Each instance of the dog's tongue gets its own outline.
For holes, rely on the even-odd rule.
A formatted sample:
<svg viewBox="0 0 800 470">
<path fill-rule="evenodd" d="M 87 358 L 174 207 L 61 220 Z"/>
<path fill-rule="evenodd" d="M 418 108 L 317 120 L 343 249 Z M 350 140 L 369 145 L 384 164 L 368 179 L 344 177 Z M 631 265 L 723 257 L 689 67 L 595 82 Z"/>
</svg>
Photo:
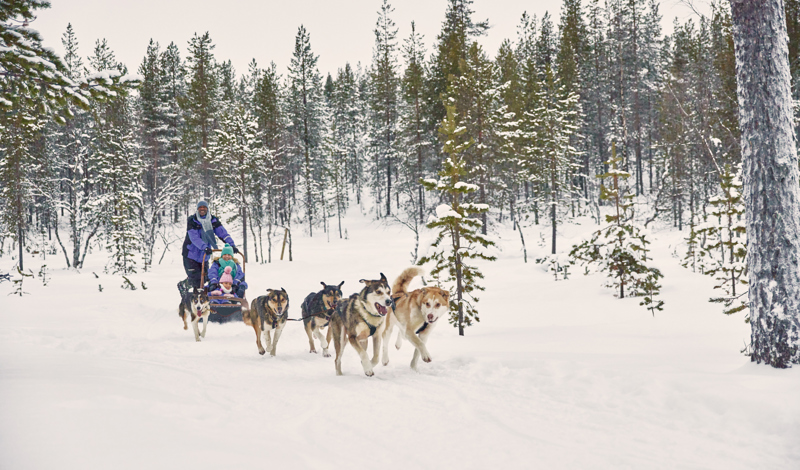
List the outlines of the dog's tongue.
<svg viewBox="0 0 800 470">
<path fill-rule="evenodd" d="M 376 302 L 375 305 L 375 306 L 377 310 L 380 315 L 386 315 L 387 311 L 387 309 L 383 306 Z"/>
</svg>

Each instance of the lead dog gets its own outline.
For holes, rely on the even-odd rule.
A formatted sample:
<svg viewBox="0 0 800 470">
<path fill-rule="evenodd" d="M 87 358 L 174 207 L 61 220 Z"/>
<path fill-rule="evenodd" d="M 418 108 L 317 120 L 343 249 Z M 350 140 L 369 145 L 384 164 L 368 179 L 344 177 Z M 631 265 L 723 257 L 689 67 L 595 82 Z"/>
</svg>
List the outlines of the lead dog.
<svg viewBox="0 0 800 470">
<path fill-rule="evenodd" d="M 341 285 L 345 284 L 343 280 L 339 285 L 328 285 L 321 281 L 323 289 L 317 293 L 312 292 L 305 298 L 301 306 L 302 319 L 304 323 L 305 330 L 308 336 L 310 348 L 310 353 L 317 353 L 313 337 L 316 336 L 320 341 L 323 351 L 323 357 L 331 357 L 328 351 L 330 340 L 330 328 L 328 329 L 327 338 L 322 334 L 322 328 L 328 327 L 330 322 L 331 317 L 335 309 L 340 302 L 342 297 Z"/>
<path fill-rule="evenodd" d="M 193 327 L 195 338 L 197 342 L 201 341 L 201 337 L 205 337 L 208 319 L 211 312 L 210 303 L 206 291 L 202 289 L 193 288 L 192 295 L 184 298 L 179 305 L 179 315 L 183 320 L 184 326 L 184 330 L 188 329 L 187 320 L 189 317 Z M 203 318 L 203 330 L 199 333 L 198 321 Z"/>
<path fill-rule="evenodd" d="M 289 301 L 288 294 L 282 287 L 280 290 L 268 289 L 267 295 L 261 296 L 255 299 L 249 311 L 244 314 L 244 322 L 254 328 L 256 336 L 256 341 L 259 352 L 259 354 L 264 355 L 268 349 L 271 356 L 275 356 L 277 344 L 287 320 Z M 262 345 L 261 341 L 262 331 L 266 346 L 266 350 Z M 271 333 L 274 329 L 274 338 L 271 338 Z"/>
<path fill-rule="evenodd" d="M 401 346 L 403 338 L 407 339 L 416 347 L 411 363 L 411 368 L 416 370 L 420 356 L 424 362 L 431 362 L 431 357 L 426 346 L 427 339 L 440 318 L 448 314 L 449 310 L 449 292 L 436 287 L 425 287 L 407 293 L 408 286 L 414 277 L 424 274 L 424 270 L 417 267 L 411 267 L 404 270 L 393 284 L 395 307 L 388 315 L 386 321 L 386 326 L 383 333 L 383 351 L 382 362 L 384 366 L 389 363 L 388 350 L 388 345 L 394 326 L 399 326 L 398 338 L 395 345 L 398 350 Z"/>
<path fill-rule="evenodd" d="M 381 273 L 381 278 L 377 280 L 359 280 L 366 285 L 359 294 L 354 294 L 337 308 L 331 319 L 331 332 L 334 342 L 336 354 L 335 360 L 336 374 L 342 376 L 341 365 L 341 359 L 348 340 L 360 357 L 363 369 L 367 376 L 374 376 L 373 367 L 378 362 L 382 335 L 385 324 L 385 319 L 393 304 L 391 293 L 386 277 Z M 373 340 L 373 357 L 371 362 L 366 351 L 367 341 L 371 336 Z"/>
</svg>

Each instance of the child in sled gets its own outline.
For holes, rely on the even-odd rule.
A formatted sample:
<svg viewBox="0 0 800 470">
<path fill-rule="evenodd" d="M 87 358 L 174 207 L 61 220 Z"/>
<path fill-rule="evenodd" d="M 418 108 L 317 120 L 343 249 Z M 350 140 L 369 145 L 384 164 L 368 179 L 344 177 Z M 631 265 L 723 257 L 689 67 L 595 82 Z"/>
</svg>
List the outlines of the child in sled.
<svg viewBox="0 0 800 470">
<path fill-rule="evenodd" d="M 227 244 L 223 248 L 221 257 L 213 262 L 208 270 L 209 288 L 209 295 L 244 298 L 245 292 L 248 286 L 244 279 L 244 273 L 241 267 L 233 257 L 233 250 L 231 246 Z M 224 301 L 219 300 L 220 303 Z"/>
</svg>

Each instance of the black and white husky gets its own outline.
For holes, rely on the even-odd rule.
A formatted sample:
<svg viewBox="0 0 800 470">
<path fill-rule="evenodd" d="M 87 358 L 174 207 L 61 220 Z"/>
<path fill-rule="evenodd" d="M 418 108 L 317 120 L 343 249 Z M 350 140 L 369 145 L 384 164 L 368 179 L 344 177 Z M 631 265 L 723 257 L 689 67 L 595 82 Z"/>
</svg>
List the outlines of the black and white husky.
<svg viewBox="0 0 800 470">
<path fill-rule="evenodd" d="M 179 306 L 179 315 L 183 320 L 185 330 L 188 329 L 187 320 L 192 322 L 195 338 L 197 342 L 201 341 L 201 337 L 205 337 L 206 330 L 209 316 L 211 312 L 210 304 L 208 296 L 205 290 L 194 288 L 191 294 L 184 297 Z M 198 323 L 201 318 L 203 319 L 203 328 L 201 333 L 199 330 Z"/>
</svg>

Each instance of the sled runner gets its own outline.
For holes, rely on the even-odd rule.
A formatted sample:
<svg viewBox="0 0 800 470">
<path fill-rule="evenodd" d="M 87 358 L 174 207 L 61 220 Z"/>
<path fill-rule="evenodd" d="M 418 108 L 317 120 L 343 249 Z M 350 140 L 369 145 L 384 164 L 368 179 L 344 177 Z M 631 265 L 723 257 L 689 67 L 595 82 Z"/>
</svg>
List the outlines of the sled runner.
<svg viewBox="0 0 800 470">
<path fill-rule="evenodd" d="M 218 296 L 214 296 L 208 295 L 211 302 L 211 313 L 209 317 L 209 321 L 219 323 L 225 323 L 231 321 L 243 321 L 243 312 L 249 311 L 249 304 L 246 298 L 246 294 L 243 298 Z M 203 259 L 201 277 L 201 286 L 210 287 L 205 285 L 206 281 L 205 275 L 208 268 L 206 261 L 210 261 L 211 263 L 220 257 L 221 249 L 216 249 L 212 255 L 213 258 L 204 255 Z M 244 255 L 242 253 L 234 254 L 234 258 L 241 267 L 243 273 L 246 272 Z M 235 258 L 239 256 L 241 262 Z M 221 301 L 225 303 L 215 303 Z"/>
</svg>

